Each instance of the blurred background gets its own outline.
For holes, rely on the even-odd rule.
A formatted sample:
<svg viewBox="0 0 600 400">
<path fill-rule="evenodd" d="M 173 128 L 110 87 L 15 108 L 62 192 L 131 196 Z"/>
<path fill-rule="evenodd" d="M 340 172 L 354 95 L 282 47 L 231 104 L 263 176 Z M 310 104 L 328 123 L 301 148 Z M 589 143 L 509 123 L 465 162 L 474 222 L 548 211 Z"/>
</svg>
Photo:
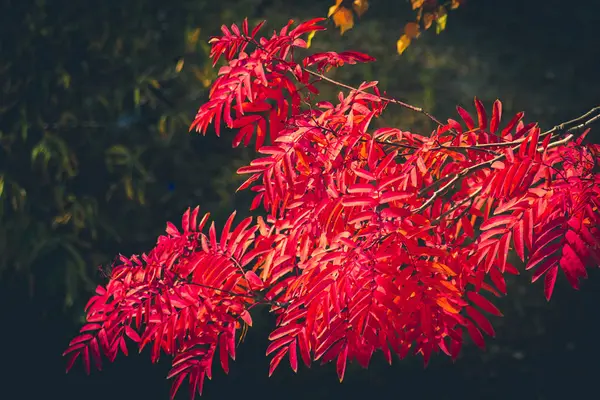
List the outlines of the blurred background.
<svg viewBox="0 0 600 400">
<path fill-rule="evenodd" d="M 107 282 L 98 265 L 109 265 L 117 254 L 141 253 L 151 248 L 169 219 L 177 224 L 184 209 L 198 204 L 221 224 L 233 208 L 244 214 L 250 199 L 247 193 L 233 194 L 241 181 L 234 171 L 252 158 L 252 149 L 231 149 L 231 135 L 218 139 L 210 130 L 206 137 L 186 132 L 214 77 L 206 39 L 219 32 L 219 25 L 268 19 L 268 30 L 277 29 L 290 19 L 301 20 L 325 15 L 334 1 L 230 0 L 139 0 L 94 2 L 77 0 L 3 0 L 0 4 L 0 352 L 2 399 L 36 399 L 49 396 L 64 399 L 168 399 L 170 384 L 165 378 L 171 363 L 165 358 L 155 366 L 146 352 L 123 357 L 86 377 L 79 365 L 67 376 L 61 354 L 82 323 L 83 307 L 95 285 Z M 315 36 L 313 51 L 348 50 L 364 51 L 378 58 L 377 63 L 344 67 L 330 75 L 349 84 L 374 79 L 394 97 L 425 108 L 443 120 L 454 116 L 457 103 L 471 110 L 474 95 L 489 105 L 497 98 L 503 101 L 505 119 L 523 109 L 527 121 L 538 121 L 547 128 L 581 114 L 600 103 L 600 40 L 597 31 L 600 1 L 501 1 L 472 0 L 449 14 L 446 30 L 439 35 L 428 30 L 399 57 L 395 44 L 405 24 L 415 18 L 407 0 L 372 0 L 370 10 L 342 37 L 334 27 Z M 205 383 L 204 399 L 260 398 L 265 399 L 360 399 L 368 396 L 420 399 L 539 399 L 578 398 L 596 393 L 600 370 L 599 329 L 600 273 L 593 271 L 578 293 L 561 280 L 550 303 L 545 303 L 541 283 L 531 285 L 528 271 L 510 281 L 509 296 L 497 302 L 506 317 L 493 320 L 498 339 L 489 339 L 486 353 L 467 345 L 456 364 L 438 355 L 425 370 L 417 356 L 388 365 L 377 356 L 367 371 L 350 364 L 343 384 L 339 384 L 333 366 L 302 368 L 296 376 L 284 364 L 267 379 L 266 337 L 272 321 L 267 311 L 259 311 L 228 377 L 217 369 L 213 381 Z M 427 135 L 432 127 L 418 115 L 391 108 L 380 123 Z M 322 85 L 324 96 L 334 96 L 338 89 Z M 177 398 L 185 398 L 187 389 L 182 387 Z M 591 135 L 598 142 L 599 125 Z"/>
</svg>

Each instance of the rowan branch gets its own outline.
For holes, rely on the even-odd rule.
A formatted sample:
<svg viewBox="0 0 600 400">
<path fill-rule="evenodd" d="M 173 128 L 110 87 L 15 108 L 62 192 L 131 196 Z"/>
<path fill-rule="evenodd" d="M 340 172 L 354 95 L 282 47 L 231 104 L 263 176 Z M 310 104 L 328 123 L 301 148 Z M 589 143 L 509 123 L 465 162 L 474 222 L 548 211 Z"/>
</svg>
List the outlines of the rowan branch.
<svg viewBox="0 0 600 400">
<path fill-rule="evenodd" d="M 600 119 L 600 106 L 596 106 L 581 116 L 569 121 L 564 122 L 545 132 L 540 135 L 543 136 L 548 134 L 561 133 L 568 131 L 572 132 L 576 132 L 585 128 Z"/>
<path fill-rule="evenodd" d="M 600 119 L 600 106 L 596 106 L 581 116 L 569 121 L 564 122 L 540 134 L 540 137 L 548 135 L 554 136 L 566 132 L 575 132 L 583 129 Z M 435 199 L 448 190 L 456 181 L 478 169 L 489 166 L 495 162 L 505 158 L 506 154 L 501 154 L 491 159 L 480 163 L 465 169 L 451 176 L 448 176 L 449 180 L 444 185 L 438 189 L 419 207 L 410 211 L 416 213 L 421 212 L 435 201 Z M 496 144 L 488 144 L 484 147 L 505 146 L 513 145 L 512 150 L 517 150 L 524 140 L 528 139 L 528 136 L 517 140 Z M 560 140 L 548 144 L 547 148 L 555 147 L 567 143 L 575 136 L 571 133 Z M 437 186 L 442 184 L 445 178 L 441 178 L 420 191 L 418 195 L 423 196 L 428 192 Z M 471 147 L 483 147 L 481 144 L 474 146 L 466 146 L 461 148 L 468 149 Z M 544 151 L 544 147 L 537 147 L 538 152 Z"/>
<path fill-rule="evenodd" d="M 444 186 L 434 192 L 430 198 L 418 208 L 410 211 L 414 213 L 419 213 L 429 206 L 438 196 L 442 194 L 459 179 L 481 168 L 491 166 L 495 161 L 500 161 L 506 157 L 506 154 L 502 154 L 498 156 L 465 169 L 454 175 L 451 178 Z M 552 148 L 566 143 L 572 139 L 574 135 L 570 134 L 558 141 L 550 143 L 546 148 Z M 440 181 L 442 180 L 438 180 L 420 191 L 419 195 L 423 195 Z M 538 152 L 544 151 L 544 148 L 541 146 L 537 148 Z M 519 146 L 515 146 L 512 151 L 517 150 Z"/>
</svg>

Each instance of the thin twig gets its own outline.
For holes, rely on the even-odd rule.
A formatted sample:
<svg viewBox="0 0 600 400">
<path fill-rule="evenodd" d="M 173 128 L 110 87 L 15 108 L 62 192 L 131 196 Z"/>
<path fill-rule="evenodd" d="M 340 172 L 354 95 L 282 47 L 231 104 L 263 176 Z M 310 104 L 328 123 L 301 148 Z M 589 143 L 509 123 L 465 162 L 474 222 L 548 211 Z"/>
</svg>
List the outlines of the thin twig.
<svg viewBox="0 0 600 400">
<path fill-rule="evenodd" d="M 428 112 L 419 107 L 413 106 L 409 104 L 395 99 L 377 95 L 381 100 L 386 101 L 390 103 L 396 104 L 407 109 L 420 113 L 424 115 L 439 126 L 443 126 L 443 124 L 436 118 Z M 368 93 L 368 92 L 335 80 L 326 76 L 322 74 L 305 68 L 302 69 L 310 74 L 328 82 L 347 89 L 352 90 L 363 93 Z"/>
<path fill-rule="evenodd" d="M 540 135 L 544 136 L 548 134 L 560 133 L 568 131 L 575 132 L 580 130 L 586 127 L 596 121 L 600 119 L 600 106 L 596 106 L 586 113 L 581 116 L 569 121 L 564 122 L 545 132 Z M 589 115 L 598 114 L 594 116 L 588 119 Z M 570 126 L 574 124 L 578 124 L 579 125 Z"/>
</svg>

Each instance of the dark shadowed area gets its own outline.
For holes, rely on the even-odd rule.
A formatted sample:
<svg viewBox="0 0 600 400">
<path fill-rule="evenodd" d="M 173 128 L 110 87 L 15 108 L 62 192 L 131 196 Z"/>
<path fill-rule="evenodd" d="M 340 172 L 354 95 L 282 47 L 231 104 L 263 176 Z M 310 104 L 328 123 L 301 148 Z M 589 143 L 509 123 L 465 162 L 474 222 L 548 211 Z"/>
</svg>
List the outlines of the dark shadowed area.
<svg viewBox="0 0 600 400">
<path fill-rule="evenodd" d="M 62 353 L 81 325 L 84 305 L 96 285 L 107 282 L 97 265 L 109 266 L 117 254 L 140 253 L 152 247 L 168 220 L 177 223 L 186 207 L 200 204 L 203 211 L 210 211 L 219 225 L 234 208 L 246 216 L 251 194 L 235 192 L 241 181 L 234 172 L 254 155 L 250 149 L 232 149 L 230 131 L 217 138 L 211 130 L 205 138 L 186 130 L 216 73 L 211 67 L 206 41 L 223 24 L 239 23 L 246 15 L 253 21 L 267 18 L 270 31 L 290 19 L 306 19 L 326 14 L 329 1 L 250 0 L 211 2 L 204 0 L 139 0 L 94 2 L 58 0 L 4 0 L 0 8 L 0 313 L 0 342 L 3 346 L 0 399 L 168 399 L 170 384 L 165 378 L 171 365 L 166 357 L 153 366 L 148 351 L 138 355 L 131 345 L 129 355 L 87 376 L 79 364 L 66 376 Z M 525 110 L 527 122 L 538 121 L 544 129 L 580 115 L 600 103 L 600 1 L 504 1 L 472 0 L 449 14 L 447 29 L 439 35 L 428 30 L 401 57 L 394 51 L 404 23 L 413 17 L 408 2 L 399 0 L 372 0 L 370 10 L 343 37 L 333 28 L 314 37 L 314 51 L 349 49 L 367 52 L 379 60 L 372 65 L 343 67 L 334 78 L 352 83 L 376 79 L 393 96 L 431 111 L 440 119 L 455 118 L 457 103 L 473 111 L 472 98 L 477 95 L 488 107 L 497 97 L 503 101 L 505 117 Z M 532 285 L 530 271 L 510 281 L 508 296 L 495 302 L 506 316 L 492 319 L 498 338 L 488 339 L 485 353 L 469 343 L 456 363 L 438 354 L 424 370 L 420 356 L 394 361 L 390 368 L 379 354 L 367 370 L 349 364 L 344 382 L 339 383 L 333 366 L 303 368 L 295 375 L 285 363 L 268 379 L 267 337 L 273 321 L 267 310 L 255 310 L 254 322 L 227 377 L 215 364 L 213 380 L 205 382 L 204 399 L 363 399 L 368 397 L 426 399 L 548 399 L 577 398 L 597 393 L 600 353 L 598 345 L 600 289 L 600 270 L 592 270 L 579 291 L 572 290 L 561 275 L 551 302 L 545 303 L 541 282 Z M 425 132 L 431 127 L 419 116 L 400 110 L 388 113 L 384 122 L 408 131 Z M 600 124 L 596 124 L 589 135 L 598 143 Z M 334 96 L 338 88 L 324 88 L 324 96 Z M 188 393 L 184 384 L 177 398 L 184 399 Z"/>
</svg>

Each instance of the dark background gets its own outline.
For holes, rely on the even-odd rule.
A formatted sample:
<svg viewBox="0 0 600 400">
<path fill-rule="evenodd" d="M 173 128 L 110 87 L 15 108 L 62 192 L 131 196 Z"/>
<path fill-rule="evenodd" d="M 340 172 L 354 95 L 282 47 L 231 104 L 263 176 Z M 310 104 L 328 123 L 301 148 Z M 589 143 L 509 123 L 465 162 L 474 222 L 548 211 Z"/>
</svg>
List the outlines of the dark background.
<svg viewBox="0 0 600 400">
<path fill-rule="evenodd" d="M 253 155 L 250 150 L 230 149 L 231 135 L 217 140 L 211 131 L 206 137 L 186 133 L 190 120 L 206 95 L 206 80 L 213 78 L 204 43 L 224 23 L 240 22 L 243 17 L 268 20 L 270 29 L 278 28 L 290 18 L 303 19 L 325 14 L 330 4 L 325 1 L 246 0 L 235 2 L 133 0 L 95 2 L 60 0 L 3 0 L 0 15 L 0 173 L 5 179 L 4 193 L 0 195 L 0 288 L 1 398 L 34 399 L 52 397 L 63 399 L 167 399 L 171 382 L 164 380 L 170 364 L 166 357 L 153 366 L 146 352 L 123 357 L 86 377 L 79 364 L 66 376 L 61 354 L 80 326 L 83 306 L 93 286 L 106 282 L 95 266 L 109 263 L 117 253 L 140 253 L 150 248 L 168 219 L 176 222 L 186 206 L 199 204 L 219 222 L 235 208 L 243 212 L 248 207 L 248 196 L 233 194 L 239 182 L 234 171 Z M 342 37 L 333 29 L 315 36 L 314 51 L 349 49 L 365 51 L 379 59 L 374 65 L 344 68 L 335 77 L 349 82 L 376 79 L 393 95 L 429 109 L 440 118 L 454 117 L 456 103 L 470 108 L 475 94 L 489 105 L 498 97 L 504 102 L 504 117 L 525 109 L 527 121 L 537 120 L 545 128 L 579 115 L 600 103 L 599 48 L 600 1 L 471 1 L 449 15 L 447 30 L 439 35 L 427 32 L 401 56 L 395 55 L 395 42 L 412 15 L 407 1 L 372 1 L 370 10 Z M 432 399 L 577 398 L 597 393 L 600 356 L 598 345 L 600 274 L 594 269 L 580 291 L 571 290 L 561 277 L 551 303 L 544 301 L 541 284 L 531 285 L 528 271 L 511 281 L 509 296 L 496 302 L 506 316 L 493 320 L 498 339 L 489 339 L 486 353 L 467 345 L 456 364 L 438 355 L 425 370 L 420 359 L 395 360 L 391 368 L 378 356 L 367 371 L 350 364 L 343 384 L 339 384 L 332 366 L 301 368 L 296 377 L 284 363 L 271 378 L 267 378 L 266 338 L 271 320 L 266 310 L 259 311 L 228 377 L 215 366 L 215 378 L 205 384 L 204 398 L 356 399 L 368 397 Z M 402 111 L 389 111 L 383 122 L 420 133 L 429 128 L 426 121 Z M 195 28 L 201 27 L 197 42 L 192 35 Z M 179 73 L 175 67 L 182 58 L 185 64 Z M 178 398 L 187 396 L 184 384 Z M 337 90 L 324 88 L 327 97 Z"/>
</svg>

